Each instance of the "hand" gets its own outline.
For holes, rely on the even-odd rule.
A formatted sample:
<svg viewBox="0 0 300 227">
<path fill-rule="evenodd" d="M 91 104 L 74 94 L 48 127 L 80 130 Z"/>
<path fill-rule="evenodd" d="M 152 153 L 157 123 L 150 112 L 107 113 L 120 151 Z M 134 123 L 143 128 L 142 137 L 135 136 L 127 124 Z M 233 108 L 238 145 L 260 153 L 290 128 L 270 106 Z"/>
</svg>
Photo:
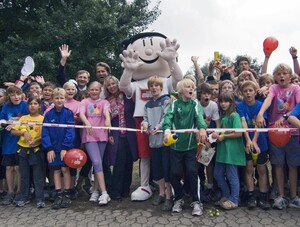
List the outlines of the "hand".
<svg viewBox="0 0 300 227">
<path fill-rule="evenodd" d="M 224 70 L 229 73 L 233 73 L 235 68 L 235 66 L 233 64 L 229 66 Z"/>
<path fill-rule="evenodd" d="M 160 125 L 156 125 L 154 129 L 149 131 L 149 135 L 150 134 L 154 135 L 158 133 L 158 130 L 160 130 Z"/>
<path fill-rule="evenodd" d="M 259 93 L 257 94 L 264 95 L 262 96 L 266 97 L 269 91 L 268 92 L 269 88 L 266 86 L 262 86 L 264 87 L 259 88 L 257 92 Z"/>
<path fill-rule="evenodd" d="M 256 118 L 256 123 L 257 127 L 262 128 L 266 126 L 266 123 L 264 117 L 262 115 L 258 114 Z"/>
<path fill-rule="evenodd" d="M 109 136 L 108 140 L 110 144 L 114 144 L 114 140 L 113 136 Z"/>
<path fill-rule="evenodd" d="M 60 52 L 61 54 L 61 58 L 63 58 L 67 59 L 71 54 L 71 50 L 69 50 L 69 46 L 65 44 L 63 44 L 63 45 L 59 47 Z"/>
<path fill-rule="evenodd" d="M 38 83 L 43 84 L 45 83 L 44 77 L 42 76 L 36 76 L 35 79 Z"/>
<path fill-rule="evenodd" d="M 292 57 L 292 58 L 296 58 L 297 56 L 297 49 L 296 48 L 292 46 L 293 47 L 290 47 L 289 51 Z"/>
<path fill-rule="evenodd" d="M 60 154 L 61 160 L 63 160 L 67 152 L 66 150 L 61 150 Z"/>
<path fill-rule="evenodd" d="M 28 143 L 30 144 L 31 143 L 33 139 L 29 132 L 24 132 L 24 140 Z"/>
<path fill-rule="evenodd" d="M 122 61 L 121 66 L 127 70 L 131 71 L 135 71 L 144 64 L 143 62 L 139 60 L 138 52 L 134 52 L 133 50 L 124 50 L 119 56 Z"/>
<path fill-rule="evenodd" d="M 148 122 L 142 122 L 141 125 L 141 130 L 143 131 L 147 131 L 149 126 Z"/>
<path fill-rule="evenodd" d="M 47 155 L 47 159 L 49 163 L 52 163 L 54 161 L 55 157 L 55 152 L 52 150 L 48 152 Z"/>
<path fill-rule="evenodd" d="M 201 128 L 198 132 L 198 134 L 199 142 L 205 144 L 207 141 L 207 134 L 205 129 Z"/>
<path fill-rule="evenodd" d="M 88 121 L 88 124 L 85 125 L 89 127 L 87 128 L 86 129 L 88 134 L 91 135 L 92 135 L 94 131 L 92 127 L 91 129 L 91 125 Z"/>
<path fill-rule="evenodd" d="M 225 139 L 224 134 L 220 134 L 217 139 L 218 142 L 221 142 Z"/>
<path fill-rule="evenodd" d="M 165 61 L 169 62 L 176 61 L 176 59 L 178 55 L 177 50 L 179 49 L 180 45 L 178 44 L 176 38 L 175 40 L 174 38 L 172 42 L 168 37 L 165 41 L 165 43 L 161 42 L 160 45 L 160 46 L 162 50 L 156 52 L 158 56 L 165 60 Z"/>
<path fill-rule="evenodd" d="M 254 150 L 254 146 L 251 140 L 250 140 L 246 142 L 246 153 L 249 154 Z"/>
<path fill-rule="evenodd" d="M 253 148 L 256 152 L 258 154 L 262 153 L 261 152 L 261 151 L 256 141 L 252 141 L 253 147 Z"/>
<path fill-rule="evenodd" d="M 8 87 L 14 85 L 16 85 L 12 82 L 4 82 L 4 84 L 3 82 L 4 86 Z"/>
<path fill-rule="evenodd" d="M 197 56 L 193 56 L 192 55 L 191 60 L 195 65 L 198 61 L 199 57 Z"/>
<path fill-rule="evenodd" d="M 273 124 L 277 127 L 282 127 L 284 124 L 285 119 L 282 117 L 281 117 Z"/>
</svg>

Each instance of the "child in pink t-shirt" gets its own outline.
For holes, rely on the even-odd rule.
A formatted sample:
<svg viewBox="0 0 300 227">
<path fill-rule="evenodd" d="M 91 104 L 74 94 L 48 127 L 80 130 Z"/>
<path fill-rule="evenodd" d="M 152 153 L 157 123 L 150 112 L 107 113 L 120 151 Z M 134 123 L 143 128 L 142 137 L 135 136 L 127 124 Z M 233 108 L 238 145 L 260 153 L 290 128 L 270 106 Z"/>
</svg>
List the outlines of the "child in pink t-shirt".
<svg viewBox="0 0 300 227">
<path fill-rule="evenodd" d="M 277 146 L 270 141 L 269 151 L 271 164 L 275 167 L 275 182 L 277 182 L 277 188 L 279 196 L 274 201 L 273 208 L 280 209 L 280 210 L 288 206 L 293 207 L 300 208 L 300 199 L 297 195 L 297 167 L 300 166 L 299 137 L 299 132 L 293 133 L 291 134 L 293 135 L 287 144 L 281 148 Z M 300 86 L 289 83 L 293 74 L 291 67 L 285 64 L 280 64 L 275 67 L 273 74 L 274 78 L 277 83 L 272 85 L 269 89 L 269 93 L 262 106 L 256 118 L 256 123 L 258 127 L 262 127 L 266 125 L 263 115 L 270 106 L 269 126 L 275 125 L 277 128 L 287 124 L 287 117 L 296 105 L 296 104 L 300 102 Z M 284 197 L 284 167 L 286 163 L 289 168 L 289 174 L 288 174 L 290 186 L 290 203 Z"/>
<path fill-rule="evenodd" d="M 105 149 L 108 139 L 108 134 L 107 130 L 90 128 L 86 128 L 82 130 L 81 139 L 87 151 L 92 162 L 95 174 L 97 180 L 94 182 L 98 182 L 98 186 L 103 194 L 99 198 L 99 205 L 106 205 L 110 200 L 109 194 L 107 194 L 103 172 L 102 161 Z M 111 127 L 110 112 L 110 105 L 108 101 L 100 99 L 101 85 L 99 82 L 96 81 L 91 83 L 88 89 L 89 98 L 82 100 L 80 106 L 80 117 L 82 121 L 85 126 L 102 126 Z"/>
</svg>

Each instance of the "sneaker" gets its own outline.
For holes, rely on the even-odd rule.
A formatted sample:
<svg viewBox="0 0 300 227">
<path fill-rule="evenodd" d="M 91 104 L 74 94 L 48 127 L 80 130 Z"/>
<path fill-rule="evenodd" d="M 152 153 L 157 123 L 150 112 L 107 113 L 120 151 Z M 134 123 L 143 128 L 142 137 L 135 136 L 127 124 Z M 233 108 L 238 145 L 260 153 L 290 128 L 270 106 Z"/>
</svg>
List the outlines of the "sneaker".
<svg viewBox="0 0 300 227">
<path fill-rule="evenodd" d="M 71 200 L 73 200 L 77 199 L 78 193 L 76 189 L 74 188 L 72 188 L 70 192 L 70 195 L 69 196 Z"/>
<path fill-rule="evenodd" d="M 248 198 L 247 205 L 248 209 L 252 210 L 253 209 L 257 206 L 257 202 L 255 196 L 254 195 L 250 195 Z"/>
<path fill-rule="evenodd" d="M 13 203 L 14 197 L 14 193 L 13 192 L 9 193 L 9 191 L 3 199 L 1 203 L 1 205 L 8 205 Z"/>
<path fill-rule="evenodd" d="M 7 195 L 7 191 L 4 191 L 0 192 L 0 199 L 2 199 Z"/>
<path fill-rule="evenodd" d="M 57 209 L 61 208 L 61 205 L 63 196 L 61 195 L 57 195 L 57 196 L 52 205 L 52 209 Z"/>
<path fill-rule="evenodd" d="M 274 201 L 272 208 L 281 210 L 287 207 L 288 206 L 288 202 L 287 199 L 283 198 L 282 196 L 278 196 Z"/>
<path fill-rule="evenodd" d="M 69 195 L 64 195 L 62 198 L 61 206 L 59 207 L 63 208 L 67 208 L 70 207 L 70 206 L 72 202 Z"/>
<path fill-rule="evenodd" d="M 257 206 L 264 210 L 267 210 L 271 208 L 270 203 L 269 205 L 269 201 L 265 200 L 259 200 L 257 205 L 259 205 Z"/>
<path fill-rule="evenodd" d="M 99 192 L 98 191 L 94 191 L 91 195 L 91 196 L 89 200 L 91 202 L 97 202 L 99 198 Z"/>
<path fill-rule="evenodd" d="M 171 199 L 166 199 L 162 207 L 162 211 L 171 211 L 173 206 L 173 200 Z"/>
<path fill-rule="evenodd" d="M 107 205 L 110 200 L 111 200 L 108 194 L 102 194 L 99 198 L 99 205 Z"/>
<path fill-rule="evenodd" d="M 290 200 L 289 205 L 289 207 L 296 208 L 300 208 L 300 199 L 297 195 L 294 199 Z"/>
<path fill-rule="evenodd" d="M 159 195 L 155 197 L 152 201 L 152 205 L 157 206 L 165 202 L 165 198 L 166 197 L 162 196 Z"/>
<path fill-rule="evenodd" d="M 23 207 L 27 204 L 30 203 L 30 200 L 20 200 L 16 201 L 15 205 L 16 203 L 16 207 Z"/>
<path fill-rule="evenodd" d="M 195 216 L 201 216 L 203 213 L 203 208 L 202 204 L 198 201 L 194 202 L 191 204 L 191 207 L 193 207 L 192 215 Z"/>
<path fill-rule="evenodd" d="M 150 199 L 150 198 L 152 195 L 152 191 L 149 185 L 145 186 L 141 186 L 136 189 L 136 190 L 131 193 L 131 200 L 134 201 L 144 201 Z"/>
<path fill-rule="evenodd" d="M 176 200 L 172 208 L 172 212 L 179 213 L 181 212 L 183 208 L 184 202 L 182 199 L 178 199 L 180 200 Z"/>
<path fill-rule="evenodd" d="M 44 201 L 40 201 L 36 203 L 36 207 L 39 208 L 44 208 L 46 206 Z"/>
</svg>

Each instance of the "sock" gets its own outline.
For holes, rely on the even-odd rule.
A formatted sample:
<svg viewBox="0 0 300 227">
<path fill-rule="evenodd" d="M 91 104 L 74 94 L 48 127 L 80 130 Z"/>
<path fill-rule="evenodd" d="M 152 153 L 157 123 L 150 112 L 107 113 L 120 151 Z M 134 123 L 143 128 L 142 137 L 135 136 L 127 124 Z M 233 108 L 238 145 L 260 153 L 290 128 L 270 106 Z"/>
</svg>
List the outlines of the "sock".
<svg viewBox="0 0 300 227">
<path fill-rule="evenodd" d="M 106 192 L 108 191 L 103 191 L 102 194 L 103 195 L 109 194 Z"/>
</svg>

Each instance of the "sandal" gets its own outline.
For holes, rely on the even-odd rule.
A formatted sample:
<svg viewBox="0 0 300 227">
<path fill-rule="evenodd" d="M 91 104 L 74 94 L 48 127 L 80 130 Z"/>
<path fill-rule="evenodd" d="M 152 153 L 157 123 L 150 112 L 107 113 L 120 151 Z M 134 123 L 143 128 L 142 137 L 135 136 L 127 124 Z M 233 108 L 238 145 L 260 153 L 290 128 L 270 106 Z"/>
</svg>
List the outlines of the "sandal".
<svg viewBox="0 0 300 227">
<path fill-rule="evenodd" d="M 226 210 L 230 210 L 234 209 L 238 207 L 238 204 L 233 203 L 231 200 L 227 200 L 225 201 L 220 204 L 222 208 Z"/>
</svg>

